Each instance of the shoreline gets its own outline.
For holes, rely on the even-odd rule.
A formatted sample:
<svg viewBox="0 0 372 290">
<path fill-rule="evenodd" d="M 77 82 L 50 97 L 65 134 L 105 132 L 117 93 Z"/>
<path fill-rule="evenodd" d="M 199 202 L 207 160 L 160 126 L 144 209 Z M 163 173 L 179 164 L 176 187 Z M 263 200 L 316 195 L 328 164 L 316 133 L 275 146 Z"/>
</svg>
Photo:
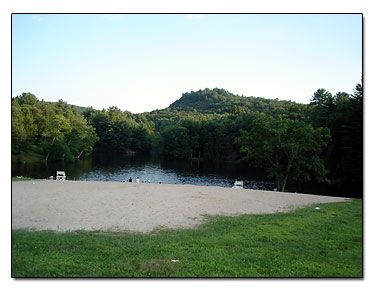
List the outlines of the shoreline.
<svg viewBox="0 0 372 290">
<path fill-rule="evenodd" d="M 349 201 L 349 198 L 306 194 L 220 187 L 183 184 L 167 184 L 96 181 L 67 181 L 44 180 L 35 179 L 30 181 L 12 181 L 12 229 L 54 230 L 58 231 L 89 230 L 131 231 L 146 233 L 158 228 L 191 228 L 203 223 L 205 215 L 217 215 L 234 216 L 244 214 L 262 214 L 288 211 L 313 204 Z"/>
</svg>

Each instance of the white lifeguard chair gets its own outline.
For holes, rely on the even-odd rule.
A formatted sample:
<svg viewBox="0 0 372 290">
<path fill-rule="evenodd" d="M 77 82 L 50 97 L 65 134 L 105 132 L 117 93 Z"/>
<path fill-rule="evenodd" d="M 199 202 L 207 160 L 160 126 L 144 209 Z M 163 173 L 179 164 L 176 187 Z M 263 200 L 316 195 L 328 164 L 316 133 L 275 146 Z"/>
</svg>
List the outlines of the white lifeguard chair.
<svg viewBox="0 0 372 290">
<path fill-rule="evenodd" d="M 243 181 L 238 181 L 236 180 L 234 184 L 233 188 L 239 188 L 243 189 Z"/>
<path fill-rule="evenodd" d="M 66 180 L 66 176 L 65 171 L 57 171 L 56 176 L 56 180 Z"/>
</svg>

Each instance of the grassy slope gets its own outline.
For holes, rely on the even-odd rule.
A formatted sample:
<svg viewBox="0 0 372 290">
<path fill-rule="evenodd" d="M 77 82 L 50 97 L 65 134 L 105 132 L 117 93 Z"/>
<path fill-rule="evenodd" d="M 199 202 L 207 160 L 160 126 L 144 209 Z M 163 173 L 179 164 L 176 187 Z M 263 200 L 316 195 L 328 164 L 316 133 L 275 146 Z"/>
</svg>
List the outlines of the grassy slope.
<svg viewBox="0 0 372 290">
<path fill-rule="evenodd" d="M 315 210 L 313 206 L 297 210 L 293 212 L 263 215 L 244 215 L 236 217 L 209 217 L 209 222 L 196 229 L 172 230 L 161 230 L 152 234 L 85 232 L 56 233 L 47 231 L 31 232 L 20 230 L 12 230 L 12 277 L 65 277 L 69 276 L 88 277 L 234 277 L 362 277 L 362 200 L 354 200 L 350 202 L 319 205 L 320 210 Z M 171 262 L 171 259 L 179 259 L 179 262 Z"/>
</svg>

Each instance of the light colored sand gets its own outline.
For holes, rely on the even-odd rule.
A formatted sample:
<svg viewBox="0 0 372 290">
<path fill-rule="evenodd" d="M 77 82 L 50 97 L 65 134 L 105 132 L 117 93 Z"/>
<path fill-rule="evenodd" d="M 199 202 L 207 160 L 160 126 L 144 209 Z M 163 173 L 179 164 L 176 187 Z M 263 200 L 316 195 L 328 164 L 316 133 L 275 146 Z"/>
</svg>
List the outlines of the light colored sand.
<svg viewBox="0 0 372 290">
<path fill-rule="evenodd" d="M 156 184 L 145 184 L 110 182 L 60 181 L 34 180 L 36 181 L 22 181 L 12 182 L 12 228 L 26 228 L 38 230 L 47 229 L 61 231 L 82 229 L 87 230 L 103 230 L 148 232 L 160 227 L 173 228 L 179 228 L 192 227 L 203 222 L 203 215 L 235 215 L 251 213 L 270 213 L 287 211 L 294 208 L 319 203 L 339 202 L 349 200 L 344 198 L 299 194 L 205 186 Z"/>
</svg>

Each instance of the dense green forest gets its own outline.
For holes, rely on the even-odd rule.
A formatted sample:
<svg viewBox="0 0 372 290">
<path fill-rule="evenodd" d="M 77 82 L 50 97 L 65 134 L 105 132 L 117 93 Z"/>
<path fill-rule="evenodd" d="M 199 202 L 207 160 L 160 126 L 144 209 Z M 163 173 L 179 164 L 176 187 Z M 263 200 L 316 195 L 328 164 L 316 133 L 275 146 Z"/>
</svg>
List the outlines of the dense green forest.
<svg viewBox="0 0 372 290">
<path fill-rule="evenodd" d="M 354 195 L 361 196 L 363 189 L 363 101 L 362 84 L 357 84 L 352 95 L 342 92 L 334 95 L 324 89 L 317 90 L 310 98 L 310 104 L 301 104 L 289 101 L 272 100 L 263 98 L 237 96 L 223 89 L 207 89 L 184 93 L 182 97 L 165 109 L 139 114 L 135 114 L 112 107 L 102 110 L 77 107 L 66 103 L 61 100 L 57 103 L 40 102 L 33 94 L 25 93 L 12 99 L 12 160 L 20 160 L 34 156 L 50 161 L 61 160 L 71 162 L 86 157 L 92 152 L 113 152 L 127 154 L 151 154 L 167 158 L 217 160 L 236 162 L 242 162 L 266 169 L 269 177 L 275 181 L 279 190 L 285 190 L 286 184 L 298 181 L 303 182 L 314 180 L 328 183 L 345 191 L 352 190 Z"/>
<path fill-rule="evenodd" d="M 12 128 L 11 132 L 12 136 L 12 160 L 26 158 L 23 156 L 43 157 L 46 161 L 65 160 L 71 162 L 82 157 L 90 154 L 98 138 L 95 132 L 95 128 L 91 126 L 75 106 L 72 106 L 61 100 L 57 103 L 49 103 L 44 101 L 40 101 L 32 94 L 28 93 L 25 93 L 12 99 Z"/>
</svg>

